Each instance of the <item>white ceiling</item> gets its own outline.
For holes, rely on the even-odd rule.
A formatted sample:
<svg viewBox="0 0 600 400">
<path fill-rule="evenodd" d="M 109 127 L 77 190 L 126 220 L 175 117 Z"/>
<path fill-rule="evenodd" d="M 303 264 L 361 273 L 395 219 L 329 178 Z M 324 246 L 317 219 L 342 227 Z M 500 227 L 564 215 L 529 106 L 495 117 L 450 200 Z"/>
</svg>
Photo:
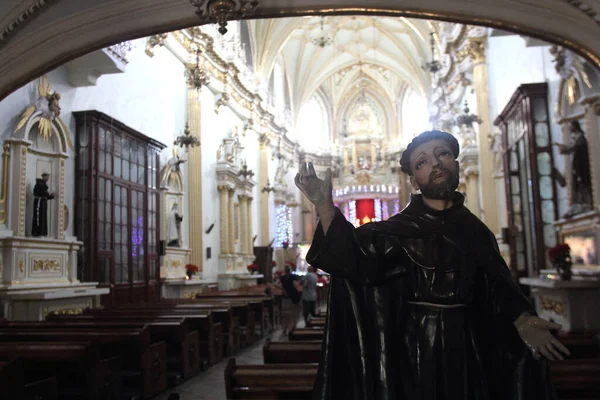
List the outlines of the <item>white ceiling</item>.
<svg viewBox="0 0 600 400">
<path fill-rule="evenodd" d="M 431 59 L 429 40 L 433 25 L 426 20 L 368 16 L 330 16 L 326 17 L 307 17 L 259 20 L 250 21 L 249 25 L 253 42 L 255 71 L 267 80 L 275 63 L 279 61 L 283 63 L 287 75 L 293 115 L 297 115 L 300 107 L 319 89 L 326 94 L 335 114 L 364 88 L 372 96 L 378 98 L 382 106 L 394 109 L 396 100 L 408 87 L 425 96 L 430 88 L 429 76 L 421 67 L 422 63 Z M 312 42 L 322 37 L 332 42 L 323 48 Z"/>
</svg>

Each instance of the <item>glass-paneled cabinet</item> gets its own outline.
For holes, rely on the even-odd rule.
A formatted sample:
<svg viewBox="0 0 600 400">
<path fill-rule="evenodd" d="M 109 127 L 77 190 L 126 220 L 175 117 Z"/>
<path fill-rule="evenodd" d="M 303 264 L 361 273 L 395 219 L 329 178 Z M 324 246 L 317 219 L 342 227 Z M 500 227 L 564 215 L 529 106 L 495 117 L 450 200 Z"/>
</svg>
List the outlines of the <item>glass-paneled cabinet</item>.
<svg viewBox="0 0 600 400">
<path fill-rule="evenodd" d="M 75 229 L 77 237 L 85 244 L 79 261 L 84 281 L 99 281 L 101 286 L 111 287 L 111 294 L 102 300 L 105 305 L 115 305 L 159 300 L 159 260 L 158 247 L 159 237 L 159 152 L 166 146 L 149 138 L 102 113 L 95 111 L 74 112 L 77 128 L 76 153 L 76 207 Z"/>
<path fill-rule="evenodd" d="M 501 129 L 504 154 L 504 173 L 507 201 L 509 242 L 511 255 L 511 269 L 516 277 L 537 276 L 538 271 L 547 267 L 547 249 L 555 245 L 557 239 L 556 230 L 553 223 L 557 218 L 556 186 L 552 177 L 553 161 L 552 145 L 547 97 L 547 83 L 542 83 L 520 85 L 500 115 L 496 119 L 495 124 Z"/>
</svg>

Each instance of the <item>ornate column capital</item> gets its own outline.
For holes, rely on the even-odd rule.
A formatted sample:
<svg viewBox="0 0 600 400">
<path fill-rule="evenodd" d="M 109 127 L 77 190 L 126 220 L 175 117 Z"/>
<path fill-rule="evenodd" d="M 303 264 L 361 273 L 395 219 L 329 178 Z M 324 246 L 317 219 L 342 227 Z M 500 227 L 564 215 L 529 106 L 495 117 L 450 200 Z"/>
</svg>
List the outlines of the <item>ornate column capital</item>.
<svg viewBox="0 0 600 400">
<path fill-rule="evenodd" d="M 464 173 L 465 178 L 475 177 L 476 179 L 479 175 L 479 170 L 477 165 L 470 165 L 465 168 L 464 169 Z"/>
<path fill-rule="evenodd" d="M 487 37 L 469 37 L 467 41 L 467 49 L 469 57 L 470 57 L 475 65 L 485 63 L 486 59 L 486 47 Z"/>
</svg>

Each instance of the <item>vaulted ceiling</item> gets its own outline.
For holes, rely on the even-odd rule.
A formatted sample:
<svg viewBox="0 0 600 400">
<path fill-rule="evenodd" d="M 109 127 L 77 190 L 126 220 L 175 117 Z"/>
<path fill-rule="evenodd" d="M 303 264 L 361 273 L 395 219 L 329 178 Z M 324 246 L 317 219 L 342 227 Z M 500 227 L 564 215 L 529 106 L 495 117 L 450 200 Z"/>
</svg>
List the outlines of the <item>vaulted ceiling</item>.
<svg viewBox="0 0 600 400">
<path fill-rule="evenodd" d="M 377 100 L 384 109 L 395 109 L 397 99 L 409 88 L 425 96 L 430 88 L 430 77 L 420 66 L 431 58 L 430 39 L 433 25 L 426 20 L 365 16 L 328 16 L 256 20 L 249 22 L 253 45 L 255 71 L 265 79 L 269 77 L 276 63 L 281 61 L 286 71 L 293 115 L 297 115 L 300 107 L 318 91 L 326 96 L 333 109 L 334 116 L 364 91 Z"/>
</svg>

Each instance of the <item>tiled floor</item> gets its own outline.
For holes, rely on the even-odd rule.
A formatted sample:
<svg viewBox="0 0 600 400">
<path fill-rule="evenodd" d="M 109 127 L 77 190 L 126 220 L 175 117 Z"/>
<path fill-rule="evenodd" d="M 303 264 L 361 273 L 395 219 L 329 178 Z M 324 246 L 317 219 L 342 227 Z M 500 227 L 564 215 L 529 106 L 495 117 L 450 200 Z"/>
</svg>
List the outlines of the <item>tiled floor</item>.
<svg viewBox="0 0 600 400">
<path fill-rule="evenodd" d="M 167 400 L 170 393 L 177 393 L 180 395 L 179 400 L 226 400 L 226 395 L 224 375 L 224 370 L 230 358 L 226 358 L 218 364 L 211 367 L 206 371 L 200 373 L 196 376 L 176 387 L 171 389 L 155 398 L 154 400 Z M 263 364 L 262 347 L 266 338 L 240 351 L 235 354 L 236 362 L 240 364 Z M 270 336 L 273 341 L 282 341 L 287 340 L 287 335 L 282 335 L 282 330 L 277 330 Z M 305 322 L 299 321 L 297 327 L 303 327 Z"/>
</svg>

